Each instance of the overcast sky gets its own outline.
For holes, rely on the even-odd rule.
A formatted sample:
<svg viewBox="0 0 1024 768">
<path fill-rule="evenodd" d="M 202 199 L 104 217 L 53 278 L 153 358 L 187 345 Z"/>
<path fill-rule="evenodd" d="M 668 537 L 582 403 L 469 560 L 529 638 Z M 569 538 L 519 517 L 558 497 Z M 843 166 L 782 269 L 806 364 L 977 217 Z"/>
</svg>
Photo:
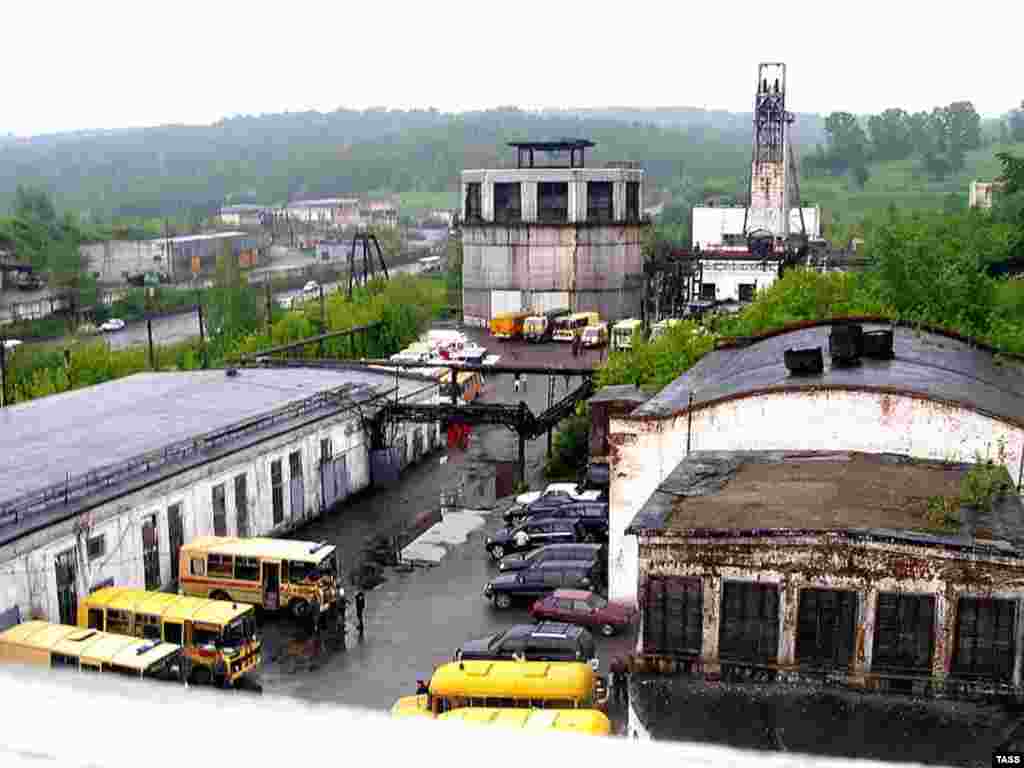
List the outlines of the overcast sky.
<svg viewBox="0 0 1024 768">
<path fill-rule="evenodd" d="M 1024 2 L 939 4 L 914 0 L 868 0 L 840 5 L 826 0 L 759 3 L 709 1 L 603 3 L 562 0 L 379 2 L 352 0 L 268 4 L 227 0 L 155 2 L 11 0 L 5 4 L 0 62 L 3 86 L 0 132 L 26 135 L 74 129 L 131 127 L 171 123 L 209 123 L 229 115 L 379 106 L 457 111 L 496 107 L 691 106 L 749 111 L 758 61 L 785 61 L 789 70 L 788 106 L 792 111 L 825 113 L 841 109 L 868 114 L 894 105 L 915 111 L 968 98 L 984 116 L 1001 114 L 1024 99 L 1020 35 Z"/>
</svg>

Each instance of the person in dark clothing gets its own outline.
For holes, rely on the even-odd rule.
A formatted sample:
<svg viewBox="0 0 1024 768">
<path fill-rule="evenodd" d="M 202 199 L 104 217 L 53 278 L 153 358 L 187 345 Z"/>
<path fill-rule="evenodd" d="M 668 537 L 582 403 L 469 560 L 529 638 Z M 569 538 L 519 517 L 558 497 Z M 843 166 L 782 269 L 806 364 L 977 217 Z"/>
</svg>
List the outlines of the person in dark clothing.
<svg viewBox="0 0 1024 768">
<path fill-rule="evenodd" d="M 358 632 L 362 634 L 364 630 L 364 620 L 363 618 L 365 606 L 365 596 L 362 590 L 359 590 L 355 597 L 355 606 L 357 621 Z"/>
<path fill-rule="evenodd" d="M 416 695 L 425 695 L 429 694 L 429 688 L 423 679 L 417 681 L 417 686 Z"/>
</svg>

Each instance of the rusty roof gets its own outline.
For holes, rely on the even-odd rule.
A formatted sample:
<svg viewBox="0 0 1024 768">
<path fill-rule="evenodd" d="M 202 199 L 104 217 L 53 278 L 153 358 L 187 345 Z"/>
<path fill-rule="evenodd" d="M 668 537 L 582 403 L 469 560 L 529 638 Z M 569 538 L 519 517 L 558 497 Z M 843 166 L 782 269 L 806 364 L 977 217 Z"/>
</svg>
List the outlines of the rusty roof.
<svg viewBox="0 0 1024 768">
<path fill-rule="evenodd" d="M 903 455 L 848 452 L 742 451 L 696 451 L 680 463 L 647 500 L 626 531 L 643 535 L 670 534 L 687 537 L 768 535 L 795 535 L 828 531 L 840 531 L 886 538 L 913 539 L 916 543 L 955 546 L 975 546 L 982 543 L 1010 552 L 1024 544 L 1024 506 L 1013 492 L 985 512 L 959 504 L 961 482 L 972 465 L 911 458 Z M 949 522 L 945 526 L 929 520 L 929 500 L 947 499 Z"/>
<path fill-rule="evenodd" d="M 863 359 L 856 367 L 832 367 L 828 355 L 831 321 L 773 333 L 752 339 L 748 344 L 716 349 L 708 353 L 692 368 L 630 414 L 632 418 L 658 418 L 685 412 L 691 403 L 695 409 L 722 400 L 772 392 L 838 388 L 904 394 L 963 406 L 1024 427 L 1024 367 L 1019 361 L 993 353 L 992 349 L 934 330 L 922 330 L 879 322 L 862 322 L 864 331 L 894 329 L 894 360 Z M 784 364 L 785 350 L 821 347 L 826 366 L 822 375 L 792 376 Z"/>
</svg>

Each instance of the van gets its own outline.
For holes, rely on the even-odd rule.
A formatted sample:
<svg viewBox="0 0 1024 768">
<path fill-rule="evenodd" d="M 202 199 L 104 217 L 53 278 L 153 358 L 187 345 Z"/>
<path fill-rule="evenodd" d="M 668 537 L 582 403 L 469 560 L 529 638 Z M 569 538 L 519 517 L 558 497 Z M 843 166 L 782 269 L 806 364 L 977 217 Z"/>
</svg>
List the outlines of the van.
<svg viewBox="0 0 1024 768">
<path fill-rule="evenodd" d="M 602 322 L 595 325 L 590 325 L 582 329 L 581 343 L 585 347 L 592 348 L 601 347 L 608 343 L 608 327 L 607 323 Z"/>
<path fill-rule="evenodd" d="M 572 342 L 582 333 L 582 329 L 590 325 L 595 325 L 601 321 L 598 312 L 579 312 L 574 314 L 558 318 L 555 322 L 555 330 L 553 336 L 554 341 Z"/>
</svg>

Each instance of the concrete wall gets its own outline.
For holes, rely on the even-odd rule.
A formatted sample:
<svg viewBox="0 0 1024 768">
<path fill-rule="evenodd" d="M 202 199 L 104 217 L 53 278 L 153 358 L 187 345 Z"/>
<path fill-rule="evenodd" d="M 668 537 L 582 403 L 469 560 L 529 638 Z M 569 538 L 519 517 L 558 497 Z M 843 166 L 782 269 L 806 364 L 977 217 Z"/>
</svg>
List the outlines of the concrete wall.
<svg viewBox="0 0 1024 768">
<path fill-rule="evenodd" d="M 568 293 L 571 311 L 599 311 L 603 317 L 614 320 L 638 314 L 642 289 L 642 241 L 645 224 L 587 226 L 522 224 L 506 226 L 466 226 L 463 230 L 463 259 L 464 313 L 467 323 L 485 324 L 491 316 L 491 292 L 496 290 L 555 291 Z M 626 285 L 629 275 L 637 282 Z"/>
<path fill-rule="evenodd" d="M 80 250 L 87 263 L 87 271 L 99 273 L 99 281 L 105 283 L 124 283 L 124 273 L 134 274 L 139 272 L 152 271 L 167 272 L 167 265 L 162 256 L 162 238 L 146 241 L 112 241 L 83 245 Z M 155 261 L 153 257 L 161 255 L 161 261 Z"/>
<path fill-rule="evenodd" d="M 331 438 L 334 456 L 346 456 L 350 495 L 370 486 L 368 439 L 362 430 L 357 414 L 347 412 L 317 424 L 302 428 L 192 469 L 184 473 L 95 508 L 85 516 L 48 527 L 0 548 L 0 612 L 18 605 L 23 616 L 35 616 L 59 622 L 54 557 L 78 546 L 78 595 L 88 594 L 90 587 L 112 578 L 116 586 L 145 586 L 142 553 L 142 525 L 152 514 L 157 516 L 161 584 L 166 588 L 175 586 L 171 579 L 168 521 L 168 507 L 180 503 L 185 543 L 197 536 L 213 534 L 212 487 L 225 484 L 227 535 L 237 535 L 237 522 L 234 477 L 246 474 L 249 535 L 279 535 L 321 515 L 320 439 Z M 296 450 L 301 452 L 304 493 L 302 508 L 291 508 L 289 455 Z M 271 462 L 281 459 L 285 518 L 276 527 L 273 522 Z M 86 548 L 87 538 L 104 535 L 105 555 L 89 563 Z M 410 402 L 430 402 L 437 388 L 425 385 L 425 390 L 408 398 Z M 410 459 L 413 432 L 428 426 L 408 424 L 399 429 L 408 437 Z M 79 520 L 91 521 L 84 531 Z M 351 564 L 341 564 L 342 572 Z M 442 444 L 439 436 L 433 445 Z"/>
<path fill-rule="evenodd" d="M 974 553 L 968 559 L 952 551 L 904 544 L 844 542 L 825 534 L 799 541 L 762 538 L 720 540 L 659 537 L 645 538 L 641 545 L 640 571 L 642 575 L 699 577 L 704 585 L 702 663 L 704 672 L 718 672 L 722 583 L 735 581 L 777 585 L 780 623 L 776 666 L 781 669 L 796 669 L 795 651 L 800 590 L 808 588 L 851 591 L 857 594 L 858 608 L 854 632 L 854 655 L 846 680 L 857 685 L 875 686 L 879 675 L 873 673 L 872 660 L 877 601 L 880 592 L 932 596 L 935 600 L 932 657 L 928 677 L 940 684 L 950 674 L 955 651 L 956 609 L 958 598 L 982 596 L 1018 601 L 1018 623 L 1023 620 L 1024 590 L 1020 585 L 1024 562 Z M 1020 688 L 1024 635 L 1015 631 L 1013 686 Z"/>
<path fill-rule="evenodd" d="M 977 450 L 1004 465 L 1014 481 L 1018 479 L 1024 447 L 1024 430 L 969 409 L 903 395 L 824 389 L 813 391 L 772 393 L 729 400 L 693 411 L 689 434 L 690 450 L 842 450 L 898 453 L 920 458 L 955 461 L 973 461 Z M 611 598 L 636 605 L 638 584 L 638 552 L 636 538 L 623 532 L 656 488 L 687 453 L 688 416 L 684 414 L 657 420 L 611 419 L 610 428 L 611 459 L 609 573 Z"/>
</svg>

